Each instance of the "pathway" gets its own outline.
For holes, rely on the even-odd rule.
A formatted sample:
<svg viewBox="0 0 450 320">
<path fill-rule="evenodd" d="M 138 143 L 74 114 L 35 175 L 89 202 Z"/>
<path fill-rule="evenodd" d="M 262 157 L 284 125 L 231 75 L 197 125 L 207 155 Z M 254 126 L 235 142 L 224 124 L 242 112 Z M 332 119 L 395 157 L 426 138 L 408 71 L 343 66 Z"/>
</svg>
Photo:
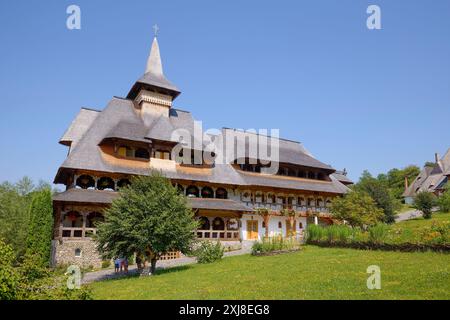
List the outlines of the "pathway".
<svg viewBox="0 0 450 320">
<path fill-rule="evenodd" d="M 397 222 L 413 219 L 418 218 L 422 216 L 422 213 L 419 211 L 414 209 L 412 210 L 411 210 L 398 214 L 395 220 Z"/>
<path fill-rule="evenodd" d="M 128 274 L 119 273 L 119 274 L 114 273 L 114 269 L 105 269 L 97 271 L 89 272 L 84 274 L 82 280 L 82 284 L 86 284 L 88 283 L 110 279 L 114 279 L 121 278 L 138 274 L 138 271 L 136 265 L 132 265 L 134 266 L 130 266 Z M 196 263 L 196 257 L 182 257 L 181 258 L 170 260 L 162 260 L 157 262 L 157 269 L 160 270 L 171 268 L 179 266 L 187 265 Z M 251 247 L 253 242 L 249 241 L 243 241 L 242 245 L 242 249 L 224 253 L 224 257 L 247 254 L 251 253 Z"/>
</svg>

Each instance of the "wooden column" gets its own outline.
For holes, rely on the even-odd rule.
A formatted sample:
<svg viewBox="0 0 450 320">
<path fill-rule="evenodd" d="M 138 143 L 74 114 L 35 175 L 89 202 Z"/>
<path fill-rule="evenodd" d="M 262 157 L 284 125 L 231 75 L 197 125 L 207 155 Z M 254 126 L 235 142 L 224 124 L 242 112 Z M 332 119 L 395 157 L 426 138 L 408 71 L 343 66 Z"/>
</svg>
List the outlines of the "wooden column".
<svg viewBox="0 0 450 320">
<path fill-rule="evenodd" d="M 58 239 L 62 238 L 62 231 L 61 226 L 62 222 L 61 211 L 61 207 L 62 206 L 58 205 L 54 208 L 54 220 L 53 233 L 53 237 L 54 239 Z"/>
</svg>

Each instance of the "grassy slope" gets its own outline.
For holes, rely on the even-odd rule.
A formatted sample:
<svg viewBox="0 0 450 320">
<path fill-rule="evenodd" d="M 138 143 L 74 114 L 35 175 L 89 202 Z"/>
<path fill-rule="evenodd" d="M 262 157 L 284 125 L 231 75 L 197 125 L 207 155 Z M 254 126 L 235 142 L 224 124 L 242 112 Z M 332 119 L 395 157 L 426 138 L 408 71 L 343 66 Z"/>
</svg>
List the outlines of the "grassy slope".
<svg viewBox="0 0 450 320">
<path fill-rule="evenodd" d="M 397 231 L 398 242 L 417 242 L 420 238 L 420 234 L 421 230 L 431 227 L 435 223 L 450 222 L 450 213 L 445 213 L 437 212 L 432 214 L 432 219 L 428 219 L 428 220 L 421 218 L 414 219 L 400 222 L 395 224 L 391 227 L 393 232 L 396 233 Z"/>
<path fill-rule="evenodd" d="M 119 280 L 112 280 L 91 284 L 96 299 L 450 299 L 450 255 L 435 253 L 405 253 L 322 248 L 307 245 L 302 252 L 268 257 L 254 257 L 249 255 L 226 258 L 219 262 L 207 265 L 194 265 L 173 269 L 156 276 L 147 278 L 131 278 Z M 382 290 L 368 290 L 366 286 L 367 275 L 366 270 L 368 265 L 380 265 L 382 276 Z"/>
</svg>

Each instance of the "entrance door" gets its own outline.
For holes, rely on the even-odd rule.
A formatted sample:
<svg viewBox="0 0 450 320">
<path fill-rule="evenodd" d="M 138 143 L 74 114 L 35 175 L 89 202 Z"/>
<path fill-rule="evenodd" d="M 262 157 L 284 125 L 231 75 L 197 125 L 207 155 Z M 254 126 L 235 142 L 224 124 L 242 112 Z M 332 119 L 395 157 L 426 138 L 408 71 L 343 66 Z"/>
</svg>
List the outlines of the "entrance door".
<svg viewBox="0 0 450 320">
<path fill-rule="evenodd" d="M 294 236 L 296 232 L 296 221 L 293 222 L 293 227 L 291 230 L 291 225 L 289 220 L 286 220 L 286 237 Z"/>
<path fill-rule="evenodd" d="M 258 221 L 256 220 L 247 220 L 247 239 L 250 240 L 257 240 L 258 238 Z"/>
</svg>

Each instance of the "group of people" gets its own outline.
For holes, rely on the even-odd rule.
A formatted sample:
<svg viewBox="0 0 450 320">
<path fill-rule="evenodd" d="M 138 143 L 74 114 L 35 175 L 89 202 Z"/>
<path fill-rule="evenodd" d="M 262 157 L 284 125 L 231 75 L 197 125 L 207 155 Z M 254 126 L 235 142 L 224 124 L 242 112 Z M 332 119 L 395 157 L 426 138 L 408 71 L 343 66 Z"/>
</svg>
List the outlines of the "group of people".
<svg viewBox="0 0 450 320">
<path fill-rule="evenodd" d="M 128 273 L 128 257 L 122 258 L 117 257 L 114 259 L 115 273 L 121 273 L 123 272 Z"/>
</svg>

